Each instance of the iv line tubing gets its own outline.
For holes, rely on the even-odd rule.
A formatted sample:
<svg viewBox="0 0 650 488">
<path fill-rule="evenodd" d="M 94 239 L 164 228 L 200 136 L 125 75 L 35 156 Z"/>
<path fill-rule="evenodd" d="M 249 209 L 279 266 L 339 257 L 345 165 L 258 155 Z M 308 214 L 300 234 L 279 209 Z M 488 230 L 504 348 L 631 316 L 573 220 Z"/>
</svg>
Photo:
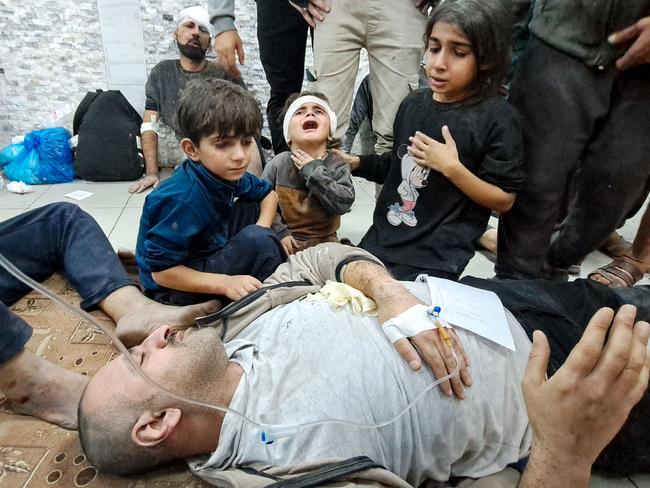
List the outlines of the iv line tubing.
<svg viewBox="0 0 650 488">
<path fill-rule="evenodd" d="M 251 419 L 240 412 L 223 405 L 215 405 L 196 400 L 179 395 L 163 387 L 149 378 L 140 367 L 116 335 L 114 331 L 102 324 L 87 312 L 74 306 L 24 274 L 0 253 L 0 266 L 4 267 L 7 271 L 19 280 L 48 297 L 58 304 L 79 315 L 100 330 L 106 333 L 141 378 L 148 384 L 175 399 L 197 406 L 232 414 L 239 417 L 247 423 L 261 430 L 268 428 L 274 429 L 287 427 L 295 430 L 328 424 L 339 424 L 368 429 L 382 427 L 396 421 L 405 414 L 429 391 L 441 383 L 460 373 L 460 363 L 455 351 L 451 349 L 456 365 L 455 369 L 446 375 L 436 380 L 423 389 L 404 409 L 395 416 L 384 421 L 372 424 L 363 423 L 341 419 L 325 419 L 295 424 L 262 424 Z"/>
</svg>

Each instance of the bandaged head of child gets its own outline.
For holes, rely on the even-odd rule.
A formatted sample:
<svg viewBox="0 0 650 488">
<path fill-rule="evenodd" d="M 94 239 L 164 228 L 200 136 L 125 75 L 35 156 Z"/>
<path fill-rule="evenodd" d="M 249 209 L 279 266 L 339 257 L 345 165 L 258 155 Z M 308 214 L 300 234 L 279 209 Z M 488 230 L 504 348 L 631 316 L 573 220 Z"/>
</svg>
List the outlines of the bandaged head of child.
<svg viewBox="0 0 650 488">
<path fill-rule="evenodd" d="M 283 132 L 285 139 L 290 146 L 294 143 L 302 144 L 324 143 L 330 148 L 337 126 L 337 117 L 330 107 L 327 98 L 323 94 L 316 92 L 302 92 L 289 97 L 285 105 L 283 127 Z"/>
</svg>

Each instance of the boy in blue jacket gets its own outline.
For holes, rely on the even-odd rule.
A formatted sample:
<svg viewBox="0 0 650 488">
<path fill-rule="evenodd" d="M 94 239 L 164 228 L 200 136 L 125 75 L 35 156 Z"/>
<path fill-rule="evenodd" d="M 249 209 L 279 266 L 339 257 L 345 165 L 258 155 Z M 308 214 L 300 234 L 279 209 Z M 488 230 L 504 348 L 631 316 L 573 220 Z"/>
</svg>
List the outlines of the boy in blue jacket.
<svg viewBox="0 0 650 488">
<path fill-rule="evenodd" d="M 259 134 L 262 123 L 261 113 L 254 98 L 242 88 L 224 80 L 198 79 L 189 83 L 181 96 L 177 116 L 179 127 L 184 136 L 180 145 L 189 158 L 178 167 L 173 175 L 146 198 L 140 223 L 135 255 L 140 269 L 140 279 L 147 295 L 160 302 L 172 304 L 199 303 L 214 294 L 235 301 L 260 287 L 262 282 L 286 257 L 276 233 L 270 229 L 277 207 L 277 196 L 270 184 L 247 172 L 255 135 Z"/>
</svg>

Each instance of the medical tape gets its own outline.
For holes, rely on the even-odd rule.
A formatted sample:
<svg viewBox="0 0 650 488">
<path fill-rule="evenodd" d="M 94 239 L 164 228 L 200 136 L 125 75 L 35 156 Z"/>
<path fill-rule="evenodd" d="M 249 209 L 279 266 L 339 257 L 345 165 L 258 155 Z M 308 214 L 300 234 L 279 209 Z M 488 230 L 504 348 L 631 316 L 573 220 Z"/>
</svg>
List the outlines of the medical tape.
<svg viewBox="0 0 650 488">
<path fill-rule="evenodd" d="M 423 304 L 417 304 L 408 309 L 397 316 L 387 321 L 383 324 L 382 329 L 389 340 L 393 343 L 400 339 L 416 336 L 423 331 L 435 329 L 437 325 L 427 313 L 428 307 Z M 448 328 L 448 323 L 440 321 Z"/>
<path fill-rule="evenodd" d="M 158 123 L 154 121 L 155 122 L 143 122 L 141 125 L 140 130 L 141 134 L 148 131 L 152 131 L 156 133 L 157 135 L 158 131 Z"/>
</svg>

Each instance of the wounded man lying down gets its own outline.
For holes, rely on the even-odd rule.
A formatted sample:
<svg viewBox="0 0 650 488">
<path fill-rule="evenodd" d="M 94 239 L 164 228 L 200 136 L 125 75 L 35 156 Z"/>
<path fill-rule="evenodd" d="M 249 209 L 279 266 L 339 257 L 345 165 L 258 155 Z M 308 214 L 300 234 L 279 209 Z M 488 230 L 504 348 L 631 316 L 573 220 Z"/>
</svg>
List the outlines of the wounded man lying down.
<svg viewBox="0 0 650 488">
<path fill-rule="evenodd" d="M 267 477 L 250 475 L 261 487 L 274 481 L 268 478 L 358 456 L 366 456 L 386 469 L 371 469 L 355 476 L 358 483 L 380 482 L 371 486 L 418 486 L 427 480 L 446 480 L 451 476 L 482 477 L 502 470 L 532 453 L 520 486 L 586 486 L 595 458 L 612 439 L 644 392 L 648 381 L 647 341 L 650 330 L 647 323 L 634 323 L 635 307 L 623 306 L 614 320 L 606 346 L 602 347 L 614 314 L 604 309 L 596 314 L 566 362 L 548 382 L 545 378 L 549 349 L 544 335 L 537 333 L 532 347 L 526 331 L 512 314 L 506 313 L 516 347 L 516 353 L 459 328 L 450 335 L 463 367 L 459 376 L 426 394 L 410 411 L 385 427 L 371 429 L 335 424 L 304 428 L 267 446 L 260 441 L 260 431 L 235 415 L 193 406 L 165 396 L 140 378 L 126 359 L 118 356 L 91 379 L 80 402 L 79 435 L 88 458 L 100 471 L 125 474 L 146 470 L 178 458 L 187 458 L 193 472 L 218 485 L 235 486 L 234 468 L 253 468 Z M 155 382 L 173 391 L 209 403 L 226 405 L 255 421 L 270 424 L 295 424 L 325 419 L 341 419 L 372 424 L 395 416 L 438 376 L 454 369 L 455 362 L 437 331 L 429 330 L 392 344 L 379 325 L 427 299 L 425 285 L 410 283 L 411 293 L 391 277 L 372 256 L 356 248 L 327 243 L 291 257 L 265 284 L 307 280 L 314 286 L 304 286 L 305 291 L 313 291 L 330 279 L 345 282 L 378 302 L 378 318 L 355 315 L 349 306 L 334 310 L 327 301 L 288 300 L 305 294 L 289 287 L 282 292 L 286 304 L 272 307 L 265 297 L 230 319 L 223 343 L 218 328 L 187 329 L 179 332 L 162 326 L 129 353 Z M 614 465 L 630 471 L 648 470 L 647 398 L 642 399 L 639 425 L 616 443 L 625 446 L 625 463 L 610 461 L 606 449 L 602 470 Z M 529 424 L 521 383 L 522 377 L 531 419 Z M 557 356 L 555 344 L 550 334 L 551 355 Z M 555 309 L 552 316 L 558 325 L 562 322 Z"/>
</svg>

